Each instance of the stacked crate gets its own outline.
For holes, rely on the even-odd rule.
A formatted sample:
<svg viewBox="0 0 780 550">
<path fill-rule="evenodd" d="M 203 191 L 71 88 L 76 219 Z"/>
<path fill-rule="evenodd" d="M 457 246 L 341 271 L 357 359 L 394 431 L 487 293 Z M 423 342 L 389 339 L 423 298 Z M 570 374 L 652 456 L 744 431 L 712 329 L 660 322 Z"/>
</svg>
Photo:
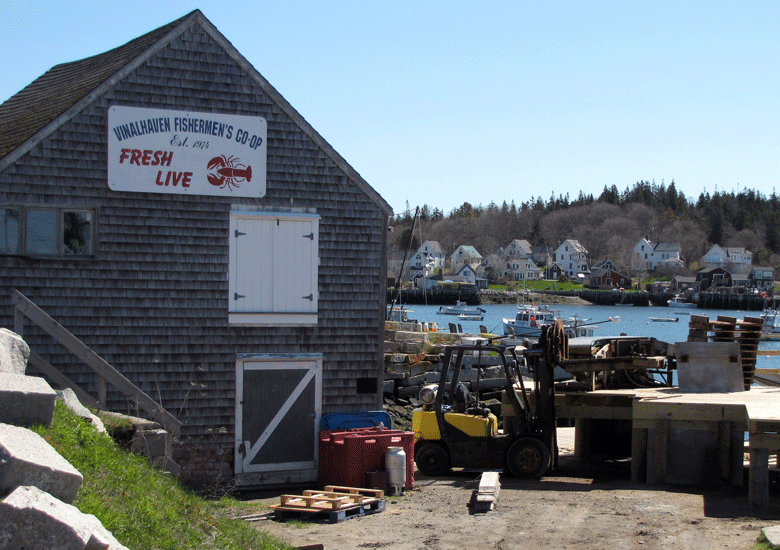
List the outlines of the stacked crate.
<svg viewBox="0 0 780 550">
<path fill-rule="evenodd" d="M 718 316 L 716 320 L 711 321 L 707 316 L 699 315 L 691 315 L 691 320 L 689 324 L 689 332 L 688 341 L 705 342 L 709 341 L 716 342 L 737 342 L 740 347 L 743 376 L 745 390 L 749 390 L 754 378 L 758 345 L 763 324 L 762 319 L 754 317 L 746 317 L 742 320 L 738 320 L 734 317 Z"/>
</svg>

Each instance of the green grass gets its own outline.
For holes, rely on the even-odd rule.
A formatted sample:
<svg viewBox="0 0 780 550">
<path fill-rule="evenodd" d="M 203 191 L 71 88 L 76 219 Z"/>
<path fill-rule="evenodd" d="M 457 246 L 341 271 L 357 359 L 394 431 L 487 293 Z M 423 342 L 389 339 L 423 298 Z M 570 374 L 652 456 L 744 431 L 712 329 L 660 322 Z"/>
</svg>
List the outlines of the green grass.
<svg viewBox="0 0 780 550">
<path fill-rule="evenodd" d="M 529 291 L 534 291 L 553 290 L 560 291 L 583 290 L 583 285 L 574 283 L 544 280 L 533 280 L 525 282 L 524 286 L 522 282 L 513 282 L 511 289 L 517 291 L 522 291 L 524 288 Z M 488 286 L 492 290 L 510 290 L 509 285 L 498 285 L 492 284 Z"/>
<path fill-rule="evenodd" d="M 58 402 L 52 428 L 37 427 L 33 430 L 43 437 L 85 477 L 73 505 L 83 512 L 95 515 L 110 532 L 124 545 L 134 550 L 236 550 L 287 549 L 288 545 L 254 528 L 246 521 L 236 518 L 237 510 L 248 507 L 234 499 L 209 500 L 187 490 L 176 480 L 151 465 L 147 459 L 132 454 L 118 446 L 110 437 L 101 434 Z M 257 512 L 256 507 L 242 515 Z"/>
</svg>

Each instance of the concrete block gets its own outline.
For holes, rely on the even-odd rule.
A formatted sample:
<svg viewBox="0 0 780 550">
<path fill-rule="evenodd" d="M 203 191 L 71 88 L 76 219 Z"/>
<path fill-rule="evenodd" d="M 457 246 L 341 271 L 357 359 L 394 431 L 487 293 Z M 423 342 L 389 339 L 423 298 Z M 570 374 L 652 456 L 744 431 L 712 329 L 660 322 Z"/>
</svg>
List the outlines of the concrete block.
<svg viewBox="0 0 780 550">
<path fill-rule="evenodd" d="M 683 392 L 712 393 L 744 391 L 744 383 L 739 344 L 735 342 L 676 342 L 674 346 L 675 359 L 677 364 L 679 389 Z"/>
<path fill-rule="evenodd" d="M 506 378 L 483 378 L 479 380 L 479 384 L 476 380 L 471 381 L 471 386 L 475 391 L 478 386 L 480 391 L 489 391 L 506 386 L 507 382 Z"/>
<path fill-rule="evenodd" d="M 477 355 L 464 355 L 463 360 L 463 367 L 468 366 L 475 367 L 479 364 L 483 367 L 501 365 L 502 361 L 501 357 L 494 355 L 488 355 L 485 353 L 480 357 Z"/>
<path fill-rule="evenodd" d="M 29 345 L 17 334 L 5 328 L 0 328 L 0 372 L 22 375 L 26 374 L 26 369 L 30 353 Z"/>
<path fill-rule="evenodd" d="M 404 398 L 417 397 L 419 393 L 420 387 L 418 386 L 410 386 L 406 387 L 396 387 L 396 396 L 400 398 Z"/>
<path fill-rule="evenodd" d="M 43 378 L 9 373 L 0 373 L 0 422 L 22 426 L 31 426 L 40 424 L 50 426 L 53 420 L 54 408 L 57 394 Z"/>
<path fill-rule="evenodd" d="M 24 428 L 0 423 L 0 494 L 7 494 L 20 486 L 34 486 L 66 503 L 72 503 L 83 480 L 82 475 L 39 435 Z"/>
<path fill-rule="evenodd" d="M 429 333 L 419 332 L 414 332 L 400 331 L 396 333 L 396 341 L 401 342 L 416 342 L 421 344 L 427 341 L 427 337 Z"/>
<path fill-rule="evenodd" d="M 400 351 L 401 347 L 398 342 L 385 340 L 384 345 L 384 353 L 396 353 Z"/>
<path fill-rule="evenodd" d="M 400 385 L 405 387 L 410 386 L 418 386 L 426 383 L 426 378 L 425 374 L 419 374 L 421 375 L 407 377 L 399 381 Z"/>
<path fill-rule="evenodd" d="M 393 380 L 386 380 L 384 381 L 383 392 L 385 394 L 392 394 L 394 393 L 395 385 L 395 381 Z"/>
<path fill-rule="evenodd" d="M 62 400 L 66 407 L 75 414 L 91 423 L 99 433 L 107 433 L 104 425 L 102 421 L 88 409 L 81 404 L 72 388 L 67 388 L 57 393 L 57 397 Z"/>
<path fill-rule="evenodd" d="M 161 457 L 170 456 L 172 450 L 167 446 L 168 438 L 168 431 L 161 429 L 136 429 L 131 440 L 130 448 L 132 452 L 154 459 Z"/>
<path fill-rule="evenodd" d="M 402 348 L 404 353 L 411 354 L 418 354 L 422 353 L 423 347 L 423 342 L 402 342 Z"/>
<path fill-rule="evenodd" d="M 23 486 L 18 488 L 0 503 L 0 547 L 18 549 L 31 548 L 56 548 L 60 550 L 83 550 L 87 545 L 94 530 L 94 523 L 76 508 L 55 498 L 49 494 L 35 487 Z"/>
<path fill-rule="evenodd" d="M 439 383 L 441 378 L 441 373 L 439 372 L 433 371 L 425 374 L 426 383 Z"/>
<path fill-rule="evenodd" d="M 0 504 L 0 548 L 19 549 L 55 548 L 59 550 L 127 550 L 101 523 L 95 516 L 80 512 L 76 507 L 60 501 L 49 494 L 35 487 L 23 486 L 18 488 Z"/>
</svg>

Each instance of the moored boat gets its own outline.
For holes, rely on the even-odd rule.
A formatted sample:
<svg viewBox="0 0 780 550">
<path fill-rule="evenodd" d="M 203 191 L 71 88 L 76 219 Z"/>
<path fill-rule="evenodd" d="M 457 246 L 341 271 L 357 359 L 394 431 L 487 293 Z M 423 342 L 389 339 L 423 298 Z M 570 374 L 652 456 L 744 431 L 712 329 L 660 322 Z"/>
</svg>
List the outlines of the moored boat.
<svg viewBox="0 0 780 550">
<path fill-rule="evenodd" d="M 462 321 L 482 321 L 484 317 L 483 315 L 475 314 L 459 314 L 458 319 Z"/>
<path fill-rule="evenodd" d="M 479 315 L 483 314 L 487 311 L 480 307 L 473 308 L 468 306 L 465 302 L 458 300 L 455 306 L 441 306 L 439 309 L 438 314 L 455 315 Z"/>
<path fill-rule="evenodd" d="M 672 318 L 670 317 L 665 317 L 661 318 L 657 317 L 650 317 L 650 320 L 654 322 L 677 322 L 679 321 L 679 317 Z"/>
<path fill-rule="evenodd" d="M 536 306 L 532 304 L 518 306 L 519 309 L 514 319 L 503 318 L 504 334 L 522 337 L 539 337 L 541 334 L 541 327 L 545 325 L 552 325 L 556 319 L 556 312 L 546 306 Z"/>
<path fill-rule="evenodd" d="M 764 320 L 760 339 L 772 341 L 780 340 L 780 311 L 774 310 L 768 310 L 761 314 L 761 316 Z"/>
<path fill-rule="evenodd" d="M 678 294 L 676 294 L 673 298 L 667 301 L 668 307 L 681 308 L 686 308 L 690 309 L 699 307 L 696 303 L 692 302 L 688 302 L 685 296 Z"/>
</svg>

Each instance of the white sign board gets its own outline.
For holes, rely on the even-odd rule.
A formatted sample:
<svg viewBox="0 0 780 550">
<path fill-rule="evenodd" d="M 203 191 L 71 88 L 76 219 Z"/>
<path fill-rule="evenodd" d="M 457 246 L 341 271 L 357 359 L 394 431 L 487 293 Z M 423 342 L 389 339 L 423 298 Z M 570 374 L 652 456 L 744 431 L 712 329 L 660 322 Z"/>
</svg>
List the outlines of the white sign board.
<svg viewBox="0 0 780 550">
<path fill-rule="evenodd" d="M 233 115 L 115 106 L 108 110 L 108 183 L 111 190 L 120 191 L 240 197 L 264 197 L 266 192 L 267 124 L 265 118 Z"/>
</svg>

